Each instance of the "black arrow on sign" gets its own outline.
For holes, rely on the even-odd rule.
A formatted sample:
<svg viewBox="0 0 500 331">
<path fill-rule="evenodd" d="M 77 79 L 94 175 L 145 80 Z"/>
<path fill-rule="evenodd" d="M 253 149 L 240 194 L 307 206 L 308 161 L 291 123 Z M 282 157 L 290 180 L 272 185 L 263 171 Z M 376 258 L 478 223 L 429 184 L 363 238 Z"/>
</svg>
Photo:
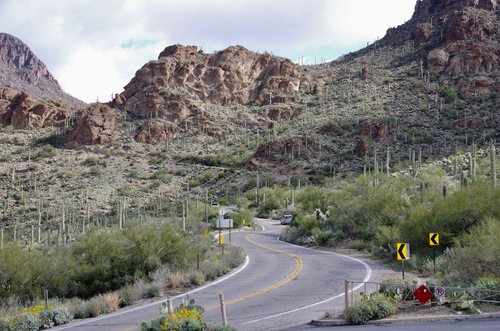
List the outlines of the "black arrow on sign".
<svg viewBox="0 0 500 331">
<path fill-rule="evenodd" d="M 403 250 L 405 249 L 405 245 L 407 244 L 401 244 L 398 250 L 398 255 L 399 253 L 400 259 L 406 260 L 404 259 L 406 259 L 406 255 L 405 257 Z"/>
<path fill-rule="evenodd" d="M 434 245 L 438 245 L 438 242 L 435 240 L 438 235 L 438 233 L 433 233 L 430 239 L 433 244 Z"/>
</svg>

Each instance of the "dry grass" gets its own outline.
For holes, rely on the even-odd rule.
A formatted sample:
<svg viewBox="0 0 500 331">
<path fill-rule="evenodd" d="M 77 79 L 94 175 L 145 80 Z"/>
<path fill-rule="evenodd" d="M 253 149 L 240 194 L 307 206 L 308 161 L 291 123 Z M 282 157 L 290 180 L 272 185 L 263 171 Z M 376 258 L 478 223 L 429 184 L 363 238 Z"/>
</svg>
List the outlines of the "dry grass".
<svg viewBox="0 0 500 331">
<path fill-rule="evenodd" d="M 104 293 L 103 297 L 106 303 L 107 309 L 108 307 L 109 312 L 113 312 L 117 310 L 119 308 L 120 300 L 119 296 L 117 292 L 109 292 L 105 294 Z"/>
<path fill-rule="evenodd" d="M 184 273 L 179 272 L 175 272 L 170 274 L 169 275 L 167 286 L 171 288 L 180 288 L 184 287 L 189 284 L 189 280 Z"/>
</svg>

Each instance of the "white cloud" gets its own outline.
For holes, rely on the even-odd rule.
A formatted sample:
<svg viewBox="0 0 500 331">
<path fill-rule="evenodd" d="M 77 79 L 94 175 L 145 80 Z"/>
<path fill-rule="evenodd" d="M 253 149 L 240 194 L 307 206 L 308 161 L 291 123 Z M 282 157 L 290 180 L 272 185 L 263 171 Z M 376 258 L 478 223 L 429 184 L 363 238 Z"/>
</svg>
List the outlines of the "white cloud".
<svg viewBox="0 0 500 331">
<path fill-rule="evenodd" d="M 399 25 L 411 17 L 415 0 L 202 0 L 3 0 L 0 4 L 0 31 L 9 33 L 23 40 L 46 65 L 67 92 L 87 102 L 92 102 L 96 100 L 108 101 L 112 93 L 120 92 L 139 68 L 149 60 L 155 59 L 166 46 L 176 43 L 201 46 L 207 52 L 223 49 L 230 45 L 240 44 L 254 51 L 269 51 L 276 55 L 288 57 L 295 61 L 301 56 L 312 62 L 314 58 L 331 60 L 345 53 L 356 50 L 384 35 L 388 27 Z"/>
</svg>

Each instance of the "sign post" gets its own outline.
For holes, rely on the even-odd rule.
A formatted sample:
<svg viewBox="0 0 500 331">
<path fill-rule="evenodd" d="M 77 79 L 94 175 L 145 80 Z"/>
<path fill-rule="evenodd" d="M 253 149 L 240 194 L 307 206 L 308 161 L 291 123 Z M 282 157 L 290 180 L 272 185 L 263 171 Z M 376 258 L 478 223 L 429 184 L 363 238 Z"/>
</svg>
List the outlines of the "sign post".
<svg viewBox="0 0 500 331">
<path fill-rule="evenodd" d="M 434 271 L 434 275 L 436 272 L 436 246 L 440 245 L 439 244 L 439 233 L 429 233 L 429 245 L 432 246 L 433 246 L 433 259 Z"/>
<path fill-rule="evenodd" d="M 404 281 L 404 261 L 409 259 L 410 257 L 410 248 L 409 243 L 397 243 L 396 247 L 397 249 L 397 259 L 402 261 L 402 278 Z"/>
</svg>

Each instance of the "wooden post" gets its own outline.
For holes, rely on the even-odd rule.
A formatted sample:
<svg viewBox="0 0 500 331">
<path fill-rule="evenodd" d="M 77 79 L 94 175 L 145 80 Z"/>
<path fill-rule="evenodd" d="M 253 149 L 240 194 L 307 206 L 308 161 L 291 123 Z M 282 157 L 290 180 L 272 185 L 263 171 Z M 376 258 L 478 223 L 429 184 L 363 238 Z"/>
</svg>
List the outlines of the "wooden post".
<svg viewBox="0 0 500 331">
<path fill-rule="evenodd" d="M 350 284 L 349 280 L 346 279 L 345 282 L 345 309 L 347 310 L 349 307 L 349 282 Z"/>
<path fill-rule="evenodd" d="M 169 299 L 167 299 L 167 311 L 169 315 L 172 313 L 173 309 L 172 305 L 172 301 L 169 297 Z"/>
<path fill-rule="evenodd" d="M 220 300 L 220 304 L 222 317 L 222 323 L 223 325 L 227 325 L 227 319 L 225 305 L 224 301 L 224 297 L 223 293 L 220 293 L 219 296 Z"/>
</svg>

